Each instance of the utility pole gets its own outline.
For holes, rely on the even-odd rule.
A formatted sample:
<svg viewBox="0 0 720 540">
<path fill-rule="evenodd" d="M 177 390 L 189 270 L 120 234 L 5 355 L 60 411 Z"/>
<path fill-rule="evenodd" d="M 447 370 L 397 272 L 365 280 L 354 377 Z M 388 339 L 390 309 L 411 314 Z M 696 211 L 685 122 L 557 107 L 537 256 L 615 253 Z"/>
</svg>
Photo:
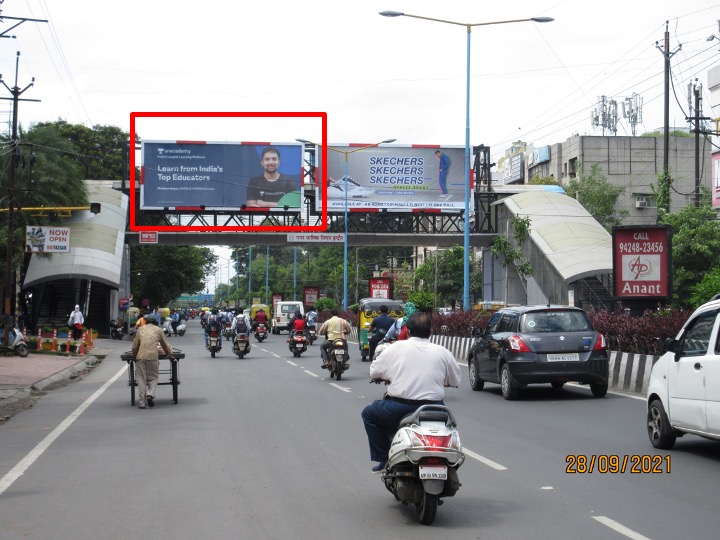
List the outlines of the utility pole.
<svg viewBox="0 0 720 540">
<path fill-rule="evenodd" d="M 656 41 L 656 47 L 660 50 L 664 57 L 664 142 L 663 165 L 663 173 L 664 181 L 669 183 L 669 91 L 670 67 L 670 58 L 682 49 L 682 44 L 679 44 L 677 48 L 670 53 L 669 34 L 668 26 L 670 21 L 666 21 L 666 28 L 664 38 L 664 48 L 661 48 Z M 668 208 L 663 209 L 668 213 L 670 209 L 668 200 Z M 666 186 L 668 190 L 670 186 Z"/>
<path fill-rule="evenodd" d="M 19 101 L 40 101 L 27 99 L 20 100 L 20 96 L 27 90 L 34 85 L 34 78 L 32 78 L 31 83 L 21 90 L 18 86 L 19 52 L 17 52 L 16 61 L 15 84 L 11 89 L 0 76 L 0 82 L 11 94 L 12 98 L 0 97 L 0 99 L 13 100 L 12 132 L 11 137 L 11 160 L 8 181 L 8 217 L 4 295 L 4 314 L 5 346 L 10 345 L 10 328 L 14 321 L 15 305 L 13 290 L 13 268 L 14 248 L 13 244 L 15 209 L 21 210 L 19 205 L 15 199 L 15 185 L 18 151 L 18 109 Z"/>
<path fill-rule="evenodd" d="M 692 131 L 695 135 L 695 150 L 694 154 L 695 162 L 695 185 L 693 198 L 695 207 L 699 209 L 700 203 L 700 145 L 701 121 L 710 120 L 710 118 L 701 116 L 702 104 L 702 100 L 701 96 L 702 90 L 702 85 L 697 85 L 697 79 L 695 79 L 695 84 L 692 88 L 694 97 L 694 105 L 690 110 L 694 109 L 693 114 L 685 119 L 695 124 Z"/>
</svg>

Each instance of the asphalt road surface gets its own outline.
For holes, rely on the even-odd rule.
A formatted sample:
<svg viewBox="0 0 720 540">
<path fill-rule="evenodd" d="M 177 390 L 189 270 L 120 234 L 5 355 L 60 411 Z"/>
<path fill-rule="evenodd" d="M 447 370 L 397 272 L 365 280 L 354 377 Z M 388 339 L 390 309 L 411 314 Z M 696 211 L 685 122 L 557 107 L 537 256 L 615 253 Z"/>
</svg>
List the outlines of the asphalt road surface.
<svg viewBox="0 0 720 540">
<path fill-rule="evenodd" d="M 372 538 L 423 539 L 633 539 L 716 538 L 719 525 L 720 444 L 686 436 L 669 452 L 654 451 L 646 436 L 644 401 L 610 393 L 603 399 L 593 398 L 588 388 L 568 385 L 559 393 L 546 386 L 533 387 L 512 403 L 502 399 L 498 385 L 487 384 L 483 392 L 472 392 L 464 365 L 461 388 L 447 390 L 446 402 L 456 416 L 468 458 L 459 471 L 462 487 L 456 496 L 445 500 L 432 527 L 418 524 L 414 507 L 400 505 L 373 474 L 360 413 L 365 404 L 382 396 L 383 387 L 369 384 L 368 365 L 360 362 L 356 344 L 351 344 L 351 367 L 337 383 L 320 366 L 319 341 L 298 359 L 287 348 L 285 333 L 254 346 L 242 361 L 232 354 L 229 341 L 214 360 L 204 348 L 199 320 L 192 320 L 187 335 L 169 340 L 187 354 L 180 364 L 179 403 L 173 404 L 171 386 L 159 386 L 155 409 L 131 407 L 126 365 L 119 355 L 130 348 L 129 342 L 117 342 L 117 350 L 82 380 L 48 392 L 32 408 L 17 414 L 0 428 L 0 539 L 172 538 L 177 539 L 365 539 Z"/>
</svg>

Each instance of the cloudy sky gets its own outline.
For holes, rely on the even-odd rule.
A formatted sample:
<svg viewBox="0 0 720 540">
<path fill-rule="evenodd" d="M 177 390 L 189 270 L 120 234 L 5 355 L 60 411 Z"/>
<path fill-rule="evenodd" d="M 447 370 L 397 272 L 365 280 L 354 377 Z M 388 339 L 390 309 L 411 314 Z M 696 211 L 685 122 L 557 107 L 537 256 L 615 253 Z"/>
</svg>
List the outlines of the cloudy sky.
<svg viewBox="0 0 720 540">
<path fill-rule="evenodd" d="M 272 2 L 185 1 L 3 0 L 1 29 L 16 39 L 0 39 L 0 71 L 7 86 L 14 87 L 16 54 L 20 52 L 17 84 L 22 90 L 35 76 L 35 85 L 21 96 L 41 102 L 20 102 L 19 119 L 22 126 L 61 118 L 73 123 L 115 125 L 129 131 L 130 112 L 327 112 L 329 143 L 372 142 L 393 138 L 400 144 L 465 145 L 466 28 L 407 17 L 387 18 L 377 13 L 386 9 L 469 24 L 544 16 L 556 19 L 546 25 L 527 22 L 476 27 L 471 34 L 471 144 L 489 144 L 496 159 L 517 139 L 537 145 L 561 142 L 574 134 L 603 134 L 589 120 L 600 95 L 621 103 L 635 93 L 643 99 L 643 122 L 637 128 L 639 134 L 663 126 L 663 55 L 655 44 L 662 46 L 668 20 L 671 52 L 682 46 L 672 58 L 670 126 L 686 127 L 689 82 L 703 84 L 704 116 L 720 116 L 720 110 L 712 111 L 707 84 L 707 69 L 720 64 L 720 3 L 707 0 L 680 2 L 673 0 L 607 0 L 598 5 L 578 0 L 492 2 L 401 0 L 346 2 L 276 0 Z M 320 120 L 286 119 L 208 119 L 192 120 L 147 119 L 138 123 L 138 133 L 146 140 L 293 141 L 297 138 L 320 139 Z M 9 130 L 11 101 L 0 101 L 0 129 Z M 28 22 L 8 31 L 15 22 L 8 17 L 47 19 L 48 23 Z M 631 134 L 630 124 L 621 120 L 617 135 Z"/>
</svg>

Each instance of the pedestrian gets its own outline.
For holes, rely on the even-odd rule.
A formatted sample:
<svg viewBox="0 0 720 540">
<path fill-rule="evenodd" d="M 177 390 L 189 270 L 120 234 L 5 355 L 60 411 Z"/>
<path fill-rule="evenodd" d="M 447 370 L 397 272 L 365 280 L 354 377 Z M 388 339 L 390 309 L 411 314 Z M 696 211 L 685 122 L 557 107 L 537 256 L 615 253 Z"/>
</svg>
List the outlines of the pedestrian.
<svg viewBox="0 0 720 540">
<path fill-rule="evenodd" d="M 139 398 L 138 407 L 142 409 L 149 407 L 154 407 L 155 392 L 159 375 L 159 356 L 158 347 L 161 347 L 171 361 L 175 361 L 171 347 L 165 337 L 164 332 L 160 329 L 158 321 L 155 317 L 147 316 L 148 322 L 139 328 L 135 336 L 132 347 L 132 353 L 135 365 L 135 377 L 137 382 Z"/>
<path fill-rule="evenodd" d="M 84 323 L 84 317 L 81 311 L 79 305 L 75 305 L 74 311 L 70 315 L 68 322 L 68 327 L 71 329 L 72 333 L 73 340 L 76 341 L 80 339 L 82 335 L 82 331 Z"/>
</svg>

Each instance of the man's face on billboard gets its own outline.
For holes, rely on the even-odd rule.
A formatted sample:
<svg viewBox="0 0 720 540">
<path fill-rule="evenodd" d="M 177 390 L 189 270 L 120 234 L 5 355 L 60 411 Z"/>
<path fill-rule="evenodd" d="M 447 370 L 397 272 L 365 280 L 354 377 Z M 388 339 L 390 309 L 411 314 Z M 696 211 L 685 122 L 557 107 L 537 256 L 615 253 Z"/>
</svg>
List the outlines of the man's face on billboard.
<svg viewBox="0 0 720 540">
<path fill-rule="evenodd" d="M 274 174 L 277 172 L 279 165 L 279 157 L 277 153 L 273 152 L 267 152 L 262 156 L 261 164 L 266 173 L 270 174 Z"/>
</svg>

